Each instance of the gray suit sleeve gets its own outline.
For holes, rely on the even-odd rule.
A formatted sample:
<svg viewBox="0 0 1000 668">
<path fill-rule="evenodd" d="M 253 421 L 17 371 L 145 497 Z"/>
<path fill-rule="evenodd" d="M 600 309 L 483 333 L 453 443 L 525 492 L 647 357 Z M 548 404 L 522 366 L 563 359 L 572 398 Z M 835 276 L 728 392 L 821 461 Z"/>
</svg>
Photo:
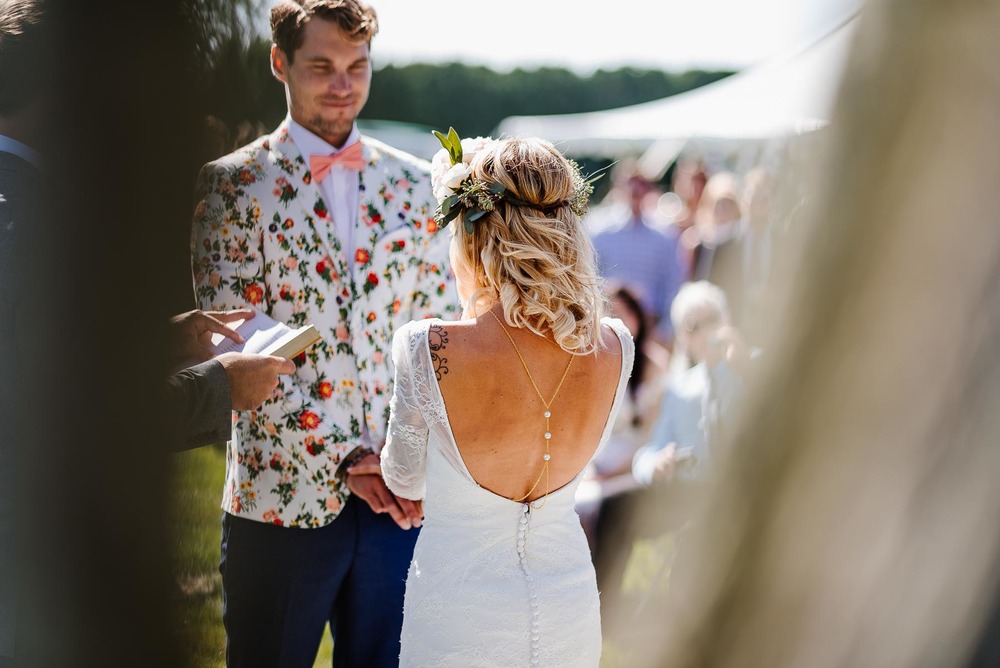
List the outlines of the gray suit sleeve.
<svg viewBox="0 0 1000 668">
<path fill-rule="evenodd" d="M 167 416 L 174 433 L 174 441 L 179 449 L 188 449 L 228 440 L 231 434 L 232 416 L 230 387 L 224 367 L 215 359 L 176 372 L 167 379 L 166 396 Z"/>
</svg>

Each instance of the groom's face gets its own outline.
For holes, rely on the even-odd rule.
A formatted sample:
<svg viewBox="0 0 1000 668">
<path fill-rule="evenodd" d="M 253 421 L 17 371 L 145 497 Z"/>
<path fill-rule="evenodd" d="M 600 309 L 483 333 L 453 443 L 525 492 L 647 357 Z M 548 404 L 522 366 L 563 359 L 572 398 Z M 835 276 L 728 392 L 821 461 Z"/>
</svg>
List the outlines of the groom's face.
<svg viewBox="0 0 1000 668">
<path fill-rule="evenodd" d="M 368 44 L 347 41 L 337 23 L 313 17 L 305 23 L 302 46 L 294 53 L 294 61 L 289 63 L 286 54 L 276 47 L 272 48 L 272 68 L 276 77 L 286 85 L 286 96 L 291 115 L 294 120 L 335 146 L 340 146 L 347 138 L 357 117 L 368 98 L 371 80 L 371 67 Z"/>
</svg>

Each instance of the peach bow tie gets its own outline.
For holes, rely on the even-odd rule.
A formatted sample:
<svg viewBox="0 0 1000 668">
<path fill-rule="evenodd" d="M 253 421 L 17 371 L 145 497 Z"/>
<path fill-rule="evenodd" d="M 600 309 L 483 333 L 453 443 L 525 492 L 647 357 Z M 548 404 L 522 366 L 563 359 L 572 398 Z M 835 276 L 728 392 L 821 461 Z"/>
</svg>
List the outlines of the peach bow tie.
<svg viewBox="0 0 1000 668">
<path fill-rule="evenodd" d="M 331 155 L 310 155 L 310 167 L 314 180 L 318 183 L 323 181 L 333 165 L 339 164 L 349 169 L 360 171 L 364 166 L 361 142 L 356 142 Z"/>
</svg>

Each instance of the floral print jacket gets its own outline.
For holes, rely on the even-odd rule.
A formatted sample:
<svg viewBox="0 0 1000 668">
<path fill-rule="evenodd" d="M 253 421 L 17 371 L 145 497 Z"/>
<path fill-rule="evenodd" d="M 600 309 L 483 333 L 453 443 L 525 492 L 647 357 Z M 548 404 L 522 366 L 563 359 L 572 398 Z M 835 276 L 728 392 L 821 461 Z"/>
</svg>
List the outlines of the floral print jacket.
<svg viewBox="0 0 1000 668">
<path fill-rule="evenodd" d="M 436 233 L 428 164 L 369 138 L 361 138 L 366 167 L 360 173 L 359 211 L 355 231 L 356 248 L 343 248 L 318 185 L 313 183 L 307 158 L 301 155 L 283 123 L 275 132 L 202 168 L 191 237 L 196 295 L 201 309 L 220 310 L 251 306 L 295 327 L 313 323 L 324 338 L 297 360 L 297 373 L 283 377 L 274 397 L 257 410 L 238 413 L 228 450 L 223 509 L 234 515 L 283 526 L 310 528 L 327 525 L 336 518 L 349 492 L 335 475 L 343 457 L 363 443 L 363 423 L 376 447 L 385 441 L 391 391 L 390 349 L 393 332 L 408 321 L 433 316 L 453 319 L 457 313 L 455 291 L 448 268 L 448 238 Z M 354 255 L 353 274 L 346 254 Z"/>
</svg>

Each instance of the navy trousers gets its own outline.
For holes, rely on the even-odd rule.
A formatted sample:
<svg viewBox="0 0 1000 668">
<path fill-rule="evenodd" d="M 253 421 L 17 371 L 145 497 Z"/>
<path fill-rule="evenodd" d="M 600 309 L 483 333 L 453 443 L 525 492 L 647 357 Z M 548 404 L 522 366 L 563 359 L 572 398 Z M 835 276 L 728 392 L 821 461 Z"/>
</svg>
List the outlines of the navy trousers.
<svg viewBox="0 0 1000 668">
<path fill-rule="evenodd" d="M 330 623 L 334 639 L 333 667 L 338 668 L 388 668 L 398 665 L 405 579 L 419 529 L 401 530 L 388 515 L 374 514 L 365 502 L 351 495 L 338 518 L 328 526 L 316 529 L 284 528 L 224 514 L 220 568 L 223 582 L 223 618 L 227 635 L 227 665 L 231 668 L 312 668 L 326 623 Z"/>
</svg>

